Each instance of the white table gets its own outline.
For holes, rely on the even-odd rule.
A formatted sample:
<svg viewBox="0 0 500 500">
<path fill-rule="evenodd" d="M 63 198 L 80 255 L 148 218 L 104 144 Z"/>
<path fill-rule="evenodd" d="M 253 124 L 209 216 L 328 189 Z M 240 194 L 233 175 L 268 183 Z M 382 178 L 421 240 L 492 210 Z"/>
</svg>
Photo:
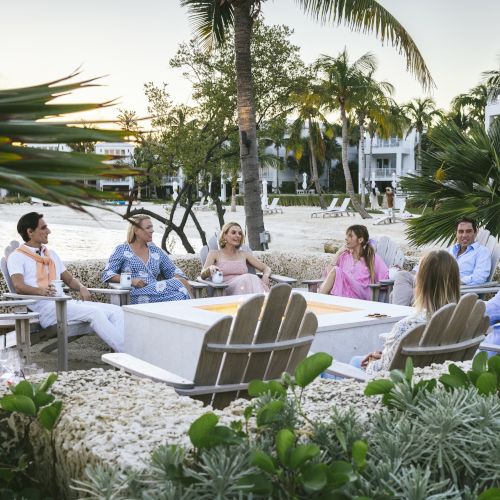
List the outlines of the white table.
<svg viewBox="0 0 500 500">
<path fill-rule="evenodd" d="M 248 300 L 248 296 L 228 296 L 204 299 L 123 306 L 125 321 L 125 352 L 189 379 L 193 379 L 202 344 L 204 334 L 212 324 L 229 313 L 234 313 L 238 303 Z M 303 294 L 313 310 L 317 313 L 318 329 L 311 349 L 316 352 L 322 351 L 330 353 L 338 361 L 348 362 L 353 355 L 365 354 L 383 346 L 378 335 L 389 331 L 394 323 L 412 313 L 413 309 L 409 307 L 311 293 L 306 291 L 294 290 L 294 292 Z M 373 312 L 386 315 L 382 317 L 369 317 Z M 334 311 L 335 306 L 344 310 Z M 212 308 L 221 307 L 219 311 Z"/>
</svg>

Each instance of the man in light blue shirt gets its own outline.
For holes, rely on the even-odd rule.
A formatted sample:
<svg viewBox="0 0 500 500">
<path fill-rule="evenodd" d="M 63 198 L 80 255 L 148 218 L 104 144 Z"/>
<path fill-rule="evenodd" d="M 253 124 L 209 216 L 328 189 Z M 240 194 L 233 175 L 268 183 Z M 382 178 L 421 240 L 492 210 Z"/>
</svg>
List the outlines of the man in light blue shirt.
<svg viewBox="0 0 500 500">
<path fill-rule="evenodd" d="M 460 272 L 461 283 L 467 285 L 478 285 L 484 283 L 488 280 L 491 269 L 491 254 L 489 250 L 475 241 L 478 229 L 475 220 L 467 217 L 463 217 L 457 221 L 457 230 L 456 235 L 457 243 L 447 250 L 457 259 Z"/>
<path fill-rule="evenodd" d="M 461 283 L 465 285 L 479 285 L 484 283 L 488 280 L 491 269 L 491 254 L 489 250 L 475 241 L 478 230 L 476 221 L 468 217 L 462 217 L 456 221 L 456 237 L 457 243 L 448 248 L 449 253 L 455 257 L 459 266 Z M 400 271 L 395 275 L 394 286 L 392 296 L 392 303 L 400 305 L 411 305 L 413 301 L 414 283 L 416 273 L 416 269 L 412 272 L 404 271 Z"/>
</svg>

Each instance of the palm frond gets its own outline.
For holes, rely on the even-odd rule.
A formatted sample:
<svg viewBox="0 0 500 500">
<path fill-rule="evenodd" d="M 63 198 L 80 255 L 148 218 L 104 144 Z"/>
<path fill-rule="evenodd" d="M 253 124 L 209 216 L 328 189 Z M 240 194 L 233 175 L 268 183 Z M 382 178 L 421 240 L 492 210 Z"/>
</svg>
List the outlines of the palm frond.
<svg viewBox="0 0 500 500">
<path fill-rule="evenodd" d="M 231 1 L 227 0 L 181 0 L 181 6 L 189 9 L 189 17 L 194 30 L 204 47 L 211 48 L 214 40 L 218 46 L 224 43 L 228 30 L 234 24 L 234 8 Z"/>
<path fill-rule="evenodd" d="M 402 178 L 401 186 L 415 204 L 424 209 L 422 216 L 408 222 L 407 235 L 412 244 L 421 245 L 436 241 L 452 240 L 455 230 L 455 221 L 459 216 L 467 215 L 475 218 L 480 226 L 484 227 L 497 237 L 500 235 L 500 122 L 493 123 L 488 133 L 480 124 L 473 124 L 467 132 L 460 130 L 458 126 L 451 122 L 445 122 L 432 129 L 429 135 L 431 147 L 422 154 L 422 176 L 410 175 Z"/>
<path fill-rule="evenodd" d="M 95 79 L 77 82 L 67 82 L 78 73 L 74 73 L 65 78 L 32 87 L 4 90 L 0 91 L 0 187 L 82 210 L 84 206 L 95 205 L 100 198 L 110 198 L 110 193 L 104 193 L 84 185 L 81 181 L 91 179 L 124 177 L 139 174 L 138 170 L 127 167 L 116 168 L 107 162 L 113 157 L 91 154 L 69 153 L 23 146 L 27 143 L 59 143 L 101 141 L 117 142 L 123 140 L 124 132 L 113 130 L 102 130 L 68 126 L 67 122 L 50 123 L 35 121 L 65 114 L 69 112 L 79 112 L 100 108 L 110 104 L 73 104 L 67 105 L 55 104 L 51 102 L 54 98 L 84 87 L 95 86 Z"/>
<path fill-rule="evenodd" d="M 365 33 L 372 32 L 380 39 L 382 43 L 387 42 L 395 47 L 397 51 L 405 56 L 408 70 L 417 77 L 425 89 L 435 86 L 429 70 L 417 46 L 410 35 L 391 13 L 375 0 L 295 0 L 307 14 L 325 24 L 330 23 L 345 24 L 353 30 Z"/>
</svg>

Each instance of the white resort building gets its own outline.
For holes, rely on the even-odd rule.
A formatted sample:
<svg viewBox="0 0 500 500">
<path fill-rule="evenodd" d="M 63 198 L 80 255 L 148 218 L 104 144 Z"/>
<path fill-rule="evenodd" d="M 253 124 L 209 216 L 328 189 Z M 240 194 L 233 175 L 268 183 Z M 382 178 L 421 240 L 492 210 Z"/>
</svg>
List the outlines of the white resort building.
<svg viewBox="0 0 500 500">
<path fill-rule="evenodd" d="M 500 95 L 495 98 L 489 101 L 485 109 L 485 124 L 487 131 L 492 123 L 494 119 L 499 119 L 500 115 Z"/>
<path fill-rule="evenodd" d="M 390 185 L 395 176 L 396 180 L 410 172 L 415 171 L 415 150 L 417 138 L 416 130 L 412 130 L 407 136 L 402 138 L 396 137 L 392 137 L 388 139 L 382 139 L 376 136 L 372 139 L 368 136 L 365 140 L 364 148 L 365 158 L 365 182 L 370 184 L 373 179 L 380 191 L 386 186 Z M 358 186 L 360 191 L 363 182 L 361 170 L 359 168 L 358 181 Z"/>
</svg>

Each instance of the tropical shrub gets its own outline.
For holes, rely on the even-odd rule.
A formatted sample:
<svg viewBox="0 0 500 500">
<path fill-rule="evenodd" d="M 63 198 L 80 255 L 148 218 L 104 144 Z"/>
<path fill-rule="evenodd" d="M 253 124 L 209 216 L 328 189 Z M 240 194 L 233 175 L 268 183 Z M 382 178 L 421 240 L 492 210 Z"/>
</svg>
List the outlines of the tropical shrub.
<svg viewBox="0 0 500 500">
<path fill-rule="evenodd" d="M 163 446 L 155 450 L 146 469 L 139 473 L 120 472 L 112 469 L 87 469 L 88 480 L 75 483 L 76 489 L 92 498 L 236 498 L 340 498 L 402 498 L 411 500 L 446 499 L 499 498 L 500 470 L 500 402 L 497 391 L 483 389 L 483 382 L 478 382 L 483 375 L 496 373 L 498 360 L 486 362 L 483 354 L 476 359 L 470 371 L 460 376 L 452 364 L 449 373 L 436 380 L 414 382 L 411 360 L 404 371 L 393 371 L 389 380 L 380 379 L 370 382 L 365 390 L 367 395 L 382 394 L 386 407 L 374 414 L 369 421 L 362 421 L 353 409 L 332 409 L 330 420 L 310 421 L 302 408 L 302 391 L 330 363 L 331 357 L 320 352 L 300 364 L 293 378 L 285 373 L 280 382 L 252 381 L 248 389 L 252 399 L 241 421 L 234 421 L 228 426 L 219 425 L 219 418 L 212 413 L 204 414 L 192 424 L 189 434 L 194 449 L 185 450 L 177 446 Z"/>
<path fill-rule="evenodd" d="M 11 394 L 7 394 L 0 398 L 0 499 L 48 498 L 46 494 L 41 488 L 34 475 L 34 454 L 30 442 L 30 427 L 36 422 L 50 433 L 57 423 L 62 407 L 62 402 L 56 400 L 50 392 L 50 388 L 57 379 L 57 374 L 50 374 L 47 379 L 39 383 L 35 383 L 24 380 L 15 385 L 10 386 Z M 13 430 L 20 426 L 11 425 L 10 418 L 24 418 L 21 432 Z"/>
</svg>

